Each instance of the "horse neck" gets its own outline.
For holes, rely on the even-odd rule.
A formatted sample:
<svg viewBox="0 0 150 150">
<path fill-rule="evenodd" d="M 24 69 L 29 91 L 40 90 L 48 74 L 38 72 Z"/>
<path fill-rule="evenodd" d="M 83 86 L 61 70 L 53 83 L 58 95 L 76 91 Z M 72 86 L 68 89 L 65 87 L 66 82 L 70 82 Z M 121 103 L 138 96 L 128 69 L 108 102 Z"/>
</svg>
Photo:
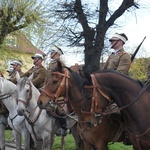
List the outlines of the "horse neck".
<svg viewBox="0 0 150 150">
<path fill-rule="evenodd" d="M 68 96 L 69 94 L 69 99 L 70 103 L 78 117 L 82 119 L 83 115 L 81 112 L 81 110 L 83 107 L 83 97 L 80 90 L 79 90 L 77 86 L 71 86 L 70 88 L 69 86 L 69 91 Z"/>
<path fill-rule="evenodd" d="M 2 94 L 9 94 L 7 95 L 11 94 L 10 97 L 7 98 L 3 100 L 4 105 L 5 105 L 11 115 L 12 114 L 17 113 L 16 108 L 17 108 L 16 97 L 15 91 L 16 85 L 6 79 L 4 79 L 3 85 L 3 89 L 6 89 L 4 91 L 6 92 Z"/>
<path fill-rule="evenodd" d="M 38 107 L 37 106 L 37 101 L 40 94 L 40 93 L 36 88 L 32 86 L 32 96 L 30 100 L 29 105 L 27 108 L 29 112 L 34 112 L 34 115 L 37 111 L 37 114 L 40 108 Z"/>
<path fill-rule="evenodd" d="M 134 99 L 139 93 L 142 88 L 135 82 L 123 76 L 115 74 L 110 74 L 110 75 L 105 74 L 101 76 L 100 76 L 97 74 L 96 76 L 100 89 L 111 99 L 116 102 L 119 107 L 120 107 L 129 103 L 130 103 L 130 101 L 134 100 Z"/>
<path fill-rule="evenodd" d="M 9 112 L 9 114 L 13 115 L 16 114 L 17 114 L 17 108 L 16 97 L 14 93 L 12 96 L 7 98 L 3 100 L 4 105 L 5 105 Z"/>
</svg>

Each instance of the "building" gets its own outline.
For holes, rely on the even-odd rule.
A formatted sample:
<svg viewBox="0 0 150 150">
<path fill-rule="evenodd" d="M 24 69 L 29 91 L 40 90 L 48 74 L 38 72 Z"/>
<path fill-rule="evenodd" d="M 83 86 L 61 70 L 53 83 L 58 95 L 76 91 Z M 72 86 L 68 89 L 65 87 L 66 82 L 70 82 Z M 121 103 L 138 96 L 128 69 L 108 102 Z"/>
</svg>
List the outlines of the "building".
<svg viewBox="0 0 150 150">
<path fill-rule="evenodd" d="M 45 53 L 35 47 L 22 33 L 22 32 L 18 30 L 19 31 L 15 31 L 17 32 L 12 33 L 6 37 L 4 45 L 0 51 L 0 70 L 3 72 L 4 76 L 7 76 L 7 72 L 5 71 L 6 69 L 9 65 L 11 60 L 17 59 L 21 60 L 23 63 L 22 69 L 23 71 L 24 72 L 33 66 L 33 62 L 31 58 L 31 56 L 35 54 L 35 53 L 39 53 L 45 55 Z"/>
</svg>

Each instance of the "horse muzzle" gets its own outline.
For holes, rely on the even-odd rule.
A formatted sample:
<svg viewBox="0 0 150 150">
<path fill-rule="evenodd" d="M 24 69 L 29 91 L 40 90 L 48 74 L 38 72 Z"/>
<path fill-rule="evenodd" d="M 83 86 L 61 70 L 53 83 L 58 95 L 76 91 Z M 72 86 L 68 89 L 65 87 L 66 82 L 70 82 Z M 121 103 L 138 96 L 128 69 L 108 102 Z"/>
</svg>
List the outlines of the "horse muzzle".
<svg viewBox="0 0 150 150">
<path fill-rule="evenodd" d="M 19 116 L 23 116 L 24 114 L 24 110 L 23 109 L 19 109 L 18 111 L 17 109 L 17 112 Z"/>
</svg>

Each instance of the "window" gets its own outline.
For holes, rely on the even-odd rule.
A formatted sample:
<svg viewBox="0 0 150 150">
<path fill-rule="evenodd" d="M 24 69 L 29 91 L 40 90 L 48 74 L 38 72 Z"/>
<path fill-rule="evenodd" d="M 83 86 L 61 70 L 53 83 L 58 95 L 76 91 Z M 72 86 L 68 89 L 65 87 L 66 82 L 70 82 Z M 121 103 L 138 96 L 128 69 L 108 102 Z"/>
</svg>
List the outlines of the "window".
<svg viewBox="0 0 150 150">
<path fill-rule="evenodd" d="M 17 45 L 17 37 L 13 35 L 8 35 L 6 38 L 6 44 L 7 46 L 16 47 Z"/>
</svg>

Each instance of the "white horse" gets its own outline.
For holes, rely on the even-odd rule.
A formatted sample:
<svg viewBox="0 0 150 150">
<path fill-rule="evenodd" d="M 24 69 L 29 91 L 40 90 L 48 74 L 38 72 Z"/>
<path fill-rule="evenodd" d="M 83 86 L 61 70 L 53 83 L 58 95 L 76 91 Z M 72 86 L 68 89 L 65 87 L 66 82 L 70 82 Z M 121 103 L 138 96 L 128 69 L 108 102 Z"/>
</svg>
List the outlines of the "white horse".
<svg viewBox="0 0 150 150">
<path fill-rule="evenodd" d="M 13 130 L 15 134 L 16 144 L 16 150 L 21 150 L 22 140 L 22 135 L 24 135 L 24 148 L 25 150 L 29 150 L 30 134 L 25 125 L 25 117 L 23 116 L 19 116 L 16 109 L 17 109 L 16 93 L 15 91 L 16 87 L 17 86 L 8 80 L 4 78 L 0 77 L 0 95 L 1 99 L 8 110 L 9 111 L 8 122 L 9 125 Z"/>
<path fill-rule="evenodd" d="M 33 135 L 40 140 L 41 138 L 43 141 L 43 148 L 44 150 L 48 150 L 52 149 L 52 147 L 54 140 L 55 133 L 60 129 L 60 123 L 58 118 L 51 116 L 51 117 L 48 115 L 46 110 L 41 110 L 37 105 L 37 101 L 40 94 L 40 93 L 36 88 L 31 81 L 33 77 L 33 75 L 32 75 L 28 78 L 26 77 L 20 78 L 19 74 L 17 73 L 16 77 L 18 82 L 17 85 L 16 89 L 18 96 L 18 108 L 17 110 L 19 115 L 25 115 L 27 120 L 27 126 L 30 132 Z M 72 133 L 75 139 L 75 137 L 77 137 L 76 144 L 79 145 L 81 140 L 79 135 L 77 135 L 76 122 L 77 122 L 75 119 L 71 118 L 68 117 L 67 122 L 69 130 L 70 129 L 72 129 Z M 61 143 L 61 148 L 62 150 L 66 149 L 64 147 L 66 140 L 66 136 L 62 136 Z"/>
<path fill-rule="evenodd" d="M 5 131 L 7 124 L 7 117 L 3 116 L 5 115 L 0 115 L 0 150 L 5 150 Z M 1 101 L 1 97 L 0 99 Z"/>
<path fill-rule="evenodd" d="M 33 75 L 32 74 L 29 78 L 27 77 L 20 78 L 19 74 L 17 74 L 16 79 L 17 77 L 17 82 L 18 82 L 16 87 L 17 95 L 18 106 L 17 111 L 19 115 L 24 115 L 26 118 L 26 125 L 31 134 L 34 139 L 41 141 L 39 140 L 43 141 L 43 147 L 42 145 L 43 150 L 51 150 L 54 141 L 54 137 L 55 133 L 59 130 L 60 127 L 59 120 L 53 117 L 49 117 L 47 114 L 46 110 L 42 110 L 38 107 L 37 106 L 37 101 L 40 94 L 40 93 L 32 83 L 31 81 L 33 77 Z M 65 141 L 65 137 L 63 137 L 64 139 Z"/>
</svg>

